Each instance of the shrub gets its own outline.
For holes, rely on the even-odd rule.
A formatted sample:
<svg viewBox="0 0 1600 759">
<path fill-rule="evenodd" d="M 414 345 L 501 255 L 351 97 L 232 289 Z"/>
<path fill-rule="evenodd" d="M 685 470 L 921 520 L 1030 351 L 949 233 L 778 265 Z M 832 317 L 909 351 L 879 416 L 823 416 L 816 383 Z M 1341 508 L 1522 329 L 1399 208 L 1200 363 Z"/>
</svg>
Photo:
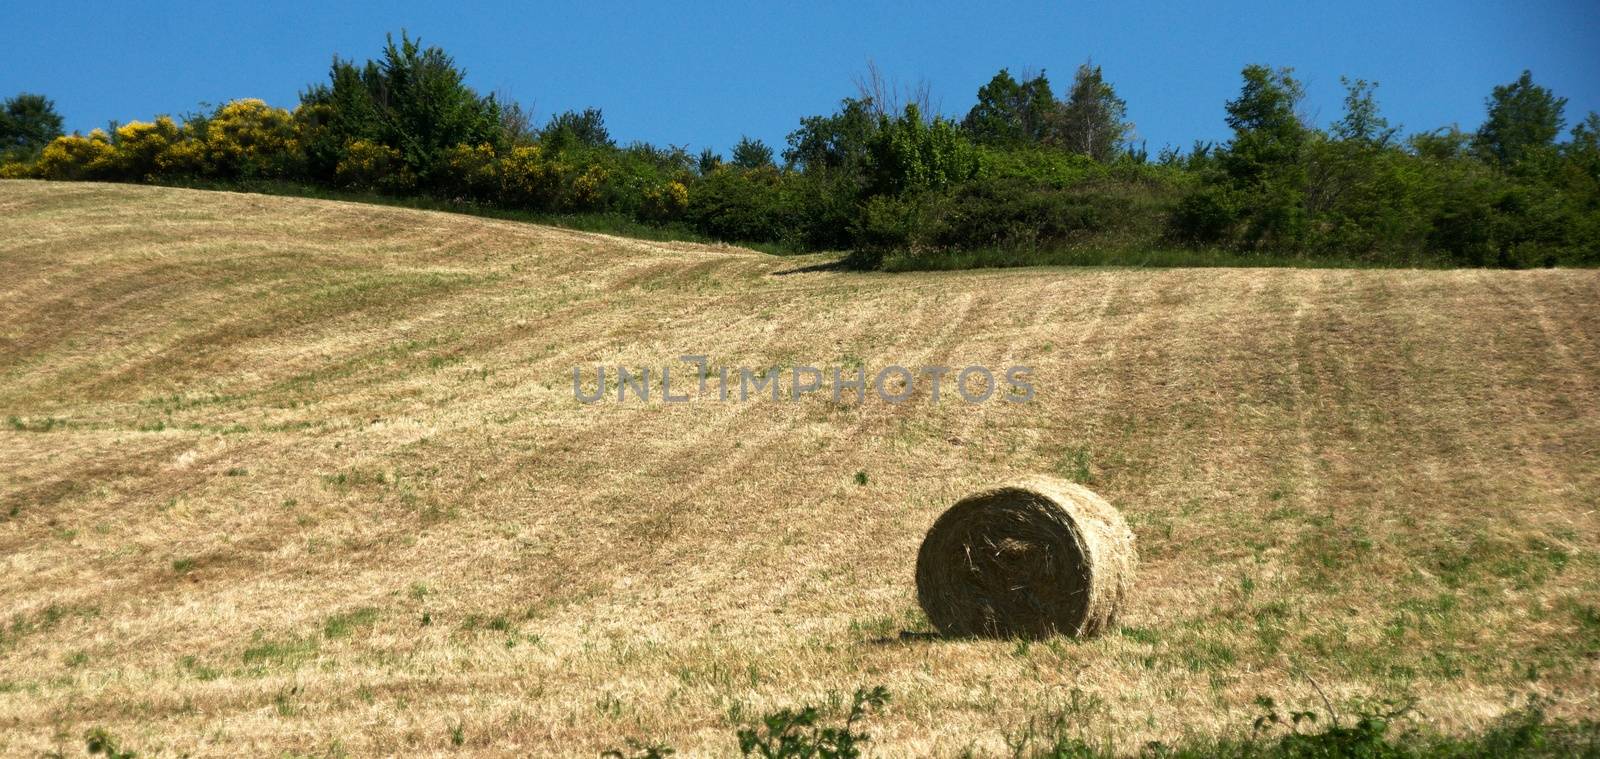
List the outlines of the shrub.
<svg viewBox="0 0 1600 759">
<path fill-rule="evenodd" d="M 109 178 L 115 168 L 113 161 L 116 150 L 107 134 L 101 130 L 95 129 L 87 137 L 76 134 L 57 138 L 45 147 L 32 173 L 39 178 L 65 180 Z"/>
<path fill-rule="evenodd" d="M 116 128 L 113 141 L 114 150 L 110 158 L 111 172 L 114 177 L 136 181 L 151 181 L 157 174 L 162 157 L 180 138 L 179 129 L 170 117 L 160 116 L 153 122 L 134 121 Z"/>
<path fill-rule="evenodd" d="M 345 147 L 343 159 L 339 161 L 336 171 L 336 180 L 340 185 L 360 189 L 377 190 L 392 193 L 404 193 L 414 188 L 416 181 L 399 150 L 367 140 L 354 140 Z"/>
<path fill-rule="evenodd" d="M 564 200 L 564 210 L 583 211 L 599 210 L 603 207 L 602 202 L 606 182 L 610 175 L 610 171 L 599 165 L 590 165 L 572 181 L 570 192 Z"/>
<path fill-rule="evenodd" d="M 936 213 L 940 199 L 931 194 L 898 196 L 880 195 L 868 198 L 861 206 L 851 228 L 857 250 L 851 264 L 865 268 L 877 268 L 886 253 L 897 252 L 915 255 L 925 252 L 933 246 L 930 220 Z"/>
<path fill-rule="evenodd" d="M 785 240 L 793 235 L 792 211 L 785 202 L 782 176 L 775 168 L 744 170 L 722 165 L 703 177 L 689 198 L 684 217 L 700 232 L 722 240 L 753 242 Z"/>
<path fill-rule="evenodd" d="M 1134 218 L 1128 200 L 1105 186 L 1088 186 L 1071 189 L 1042 186 L 1020 178 L 976 180 L 964 184 L 943 204 L 935 222 L 934 245 L 945 248 L 1039 248 L 1066 245 L 1107 231 L 1117 224 L 1127 224 Z"/>
<path fill-rule="evenodd" d="M 978 178 L 988 180 L 1023 179 L 1035 184 L 1057 188 L 1068 188 L 1092 180 L 1103 179 L 1109 176 L 1108 167 L 1086 156 L 1057 149 L 1038 147 L 1028 147 L 1012 149 L 998 149 L 990 147 L 981 147 L 978 152 L 979 158 Z"/>
<path fill-rule="evenodd" d="M 560 165 L 545 159 L 542 149 L 537 145 L 512 148 L 507 155 L 497 165 L 501 203 L 511 206 L 540 210 L 554 210 L 558 205 L 562 192 L 564 168 Z"/>
<path fill-rule="evenodd" d="M 663 186 L 647 190 L 639 212 L 640 218 L 650 221 L 663 222 L 675 220 L 681 217 L 688 206 L 689 194 L 687 187 L 681 182 L 674 180 Z"/>
<path fill-rule="evenodd" d="M 972 178 L 979 172 L 978 152 L 954 123 L 938 118 L 926 123 L 916 105 L 909 105 L 899 118 L 882 117 L 879 128 L 869 144 L 871 158 L 869 192 L 895 194 L 943 189 Z"/>
<path fill-rule="evenodd" d="M 223 105 L 208 119 L 195 124 L 204 131 L 199 137 L 205 145 L 205 168 L 208 173 L 227 178 L 281 177 L 298 173 L 304 160 L 295 117 L 287 110 L 271 107 L 259 99 L 240 99 Z"/>
<path fill-rule="evenodd" d="M 452 198 L 494 201 L 499 197 L 501 168 L 494 146 L 487 143 L 475 145 L 458 144 L 443 154 L 440 165 L 434 173 L 433 181 L 438 191 Z"/>
<path fill-rule="evenodd" d="M 1231 194 L 1224 188 L 1213 186 L 1198 189 L 1183 197 L 1174 210 L 1171 217 L 1172 236 L 1181 242 L 1204 244 L 1216 244 L 1225 241 L 1230 235 L 1239 215 L 1239 210 Z"/>
</svg>

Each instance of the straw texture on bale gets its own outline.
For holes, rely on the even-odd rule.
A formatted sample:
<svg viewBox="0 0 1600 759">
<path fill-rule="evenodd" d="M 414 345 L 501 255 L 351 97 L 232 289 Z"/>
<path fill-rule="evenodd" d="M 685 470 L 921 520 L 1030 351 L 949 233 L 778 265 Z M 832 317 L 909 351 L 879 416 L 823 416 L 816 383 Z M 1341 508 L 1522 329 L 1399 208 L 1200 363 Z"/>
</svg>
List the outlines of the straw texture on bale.
<svg viewBox="0 0 1600 759">
<path fill-rule="evenodd" d="M 1134 537 L 1117 509 L 1083 486 L 1052 477 L 1034 476 L 964 497 L 936 520 L 919 550 L 916 575 L 919 602 L 931 621 L 946 636 L 1045 638 L 1058 633 L 1076 637 L 1092 636 L 1111 628 L 1130 589 L 1137 563 Z"/>
</svg>

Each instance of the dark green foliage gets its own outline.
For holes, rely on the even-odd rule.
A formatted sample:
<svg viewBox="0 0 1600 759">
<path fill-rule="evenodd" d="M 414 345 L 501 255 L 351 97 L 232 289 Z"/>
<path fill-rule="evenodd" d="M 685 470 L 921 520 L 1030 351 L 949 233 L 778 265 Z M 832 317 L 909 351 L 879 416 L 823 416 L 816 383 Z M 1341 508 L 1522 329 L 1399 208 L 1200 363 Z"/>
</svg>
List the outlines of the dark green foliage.
<svg viewBox="0 0 1600 759">
<path fill-rule="evenodd" d="M 935 231 L 936 246 L 947 248 L 1017 247 L 1022 248 L 1062 246 L 1089 238 L 1107 230 L 1119 221 L 1127 219 L 1131 212 L 1129 199 L 1090 186 L 1067 189 L 1043 186 L 1012 178 L 999 178 L 965 183 L 950 199 Z"/>
<path fill-rule="evenodd" d="M 785 709 L 766 716 L 759 727 L 739 730 L 738 735 L 741 752 L 746 756 L 756 756 L 765 759 L 853 759 L 860 756 L 862 748 L 871 738 L 866 732 L 856 732 L 856 724 L 870 712 L 882 708 L 889 699 L 888 690 L 881 685 L 870 689 L 856 689 L 846 721 L 840 726 L 822 726 L 820 712 L 816 706 L 805 706 L 798 709 Z"/>
<path fill-rule="evenodd" d="M 1043 72 L 1024 82 L 1019 82 L 1005 69 L 1001 69 L 990 81 L 978 90 L 976 103 L 962 122 L 962 126 L 974 141 L 989 145 L 1011 147 L 1042 143 L 1046 138 L 1055 118 L 1057 105 L 1048 80 Z"/>
<path fill-rule="evenodd" d="M 55 111 L 54 102 L 40 94 L 21 93 L 4 101 L 0 108 L 0 161 L 30 159 L 37 156 L 44 146 L 57 137 L 62 135 L 62 117 Z"/>
<path fill-rule="evenodd" d="M 1239 97 L 1226 103 L 1226 122 L 1234 131 L 1234 138 L 1221 161 L 1229 177 L 1240 185 L 1268 181 L 1274 171 L 1295 164 L 1308 131 L 1295 112 L 1304 95 L 1303 86 L 1292 77 L 1292 68 L 1273 69 L 1255 64 L 1245 67 L 1242 73 L 1244 81 Z"/>
<path fill-rule="evenodd" d="M 1239 206 L 1246 211 L 1241 218 L 1236 240 L 1242 248 L 1298 253 L 1307 222 L 1304 210 L 1305 174 L 1300 158 L 1309 130 L 1301 123 L 1295 109 L 1303 97 L 1303 88 L 1288 68 L 1276 69 L 1251 64 L 1242 71 L 1244 82 L 1239 97 L 1226 103 L 1227 123 L 1234 131 L 1234 138 L 1220 156 L 1226 184 L 1237 197 Z"/>
<path fill-rule="evenodd" d="M 1525 70 L 1515 82 L 1495 88 L 1486 102 L 1487 118 L 1477 133 L 1474 145 L 1481 153 L 1502 165 L 1511 165 L 1528 158 L 1532 153 L 1549 148 L 1564 126 L 1564 108 L 1568 100 L 1556 97 L 1549 89 L 1534 84 L 1530 72 Z"/>
<path fill-rule="evenodd" d="M 1225 242 L 1231 235 L 1240 213 L 1233 195 L 1227 188 L 1214 185 L 1196 190 L 1181 199 L 1173 212 L 1172 221 L 1172 232 L 1179 242 L 1200 245 L 1215 245 Z"/>
<path fill-rule="evenodd" d="M 843 175 L 861 175 L 868 160 L 869 146 L 876 135 L 880 120 L 873 114 L 869 102 L 848 98 L 841 101 L 840 110 L 833 115 L 802 117 L 800 128 L 788 135 L 788 148 L 783 155 L 789 167 L 808 172 L 836 172 Z"/>
<path fill-rule="evenodd" d="M 567 111 L 553 117 L 539 133 L 539 142 L 552 152 L 576 149 L 596 149 L 616 147 L 606 127 L 601 109 L 588 108 L 581 112 Z"/>
<path fill-rule="evenodd" d="M 731 241 L 766 241 L 791 239 L 797 235 L 798 218 L 785 198 L 786 190 L 782 176 L 776 168 L 769 166 L 761 168 L 743 169 L 732 167 L 717 167 L 704 176 L 690 197 L 686 218 L 694 227 L 716 238 Z"/>
<path fill-rule="evenodd" d="M 747 169 L 754 169 L 774 166 L 774 153 L 773 149 L 760 140 L 753 140 L 748 137 L 742 137 L 732 150 L 731 164 L 737 167 Z"/>
<path fill-rule="evenodd" d="M 102 728 L 94 728 L 85 733 L 86 752 L 93 756 L 103 756 L 107 759 L 136 759 L 137 753 L 133 751 L 120 748 L 116 739 Z"/>
<path fill-rule="evenodd" d="M 306 149 L 315 164 L 329 177 L 347 145 L 356 140 L 366 140 L 397 150 L 409 171 L 427 180 L 445 150 L 461 144 L 503 147 L 506 142 L 499 107 L 493 96 L 483 97 L 464 84 L 464 73 L 440 47 L 424 47 L 404 33 L 398 43 L 390 36 L 380 60 L 370 60 L 358 67 L 354 62 L 334 58 L 329 84 L 315 86 L 302 94 L 302 104 L 315 134 Z"/>
</svg>

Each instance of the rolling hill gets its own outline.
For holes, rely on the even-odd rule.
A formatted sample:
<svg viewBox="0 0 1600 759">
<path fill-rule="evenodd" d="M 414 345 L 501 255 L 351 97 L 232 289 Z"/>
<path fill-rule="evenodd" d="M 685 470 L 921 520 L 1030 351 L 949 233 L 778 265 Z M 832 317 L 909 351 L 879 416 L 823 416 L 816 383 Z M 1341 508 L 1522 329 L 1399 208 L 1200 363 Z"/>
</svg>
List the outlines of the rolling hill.
<svg viewBox="0 0 1600 759">
<path fill-rule="evenodd" d="M 864 724 L 882 755 L 1000 753 L 1030 731 L 1067 731 L 1124 748 L 1249 730 L 1259 694 L 1295 709 L 1415 696 L 1423 724 L 1449 733 L 1481 729 L 1531 696 L 1551 697 L 1560 716 L 1600 713 L 1600 271 L 1586 270 L 1028 269 L 910 274 L 834 272 L 822 257 L 779 258 L 731 247 L 645 242 L 474 217 L 334 202 L 134 186 L 0 181 L 0 712 L 0 756 L 81 750 L 85 730 L 102 728 L 142 755 L 580 753 L 657 740 L 690 755 L 735 753 L 735 730 L 778 708 L 810 702 L 835 709 L 859 686 L 886 685 L 893 701 Z M 1031 643 L 929 639 L 915 601 L 912 568 L 923 532 L 962 493 L 1025 472 L 1052 472 L 1084 482 L 1122 509 L 1139 540 L 1141 575 L 1119 631 L 1096 640 Z M 921 384 L 907 403 L 828 398 L 577 403 L 572 370 L 624 366 L 689 372 L 679 355 L 706 354 L 714 367 L 1032 366 L 1033 402 L 932 400 Z"/>
</svg>

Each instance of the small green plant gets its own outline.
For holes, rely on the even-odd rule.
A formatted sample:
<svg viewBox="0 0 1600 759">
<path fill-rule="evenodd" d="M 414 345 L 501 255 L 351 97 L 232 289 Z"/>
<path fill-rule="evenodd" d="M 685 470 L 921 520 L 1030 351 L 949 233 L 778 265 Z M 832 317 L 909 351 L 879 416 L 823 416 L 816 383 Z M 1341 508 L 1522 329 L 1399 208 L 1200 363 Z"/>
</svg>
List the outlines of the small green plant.
<svg viewBox="0 0 1600 759">
<path fill-rule="evenodd" d="M 867 473 L 863 470 L 856 472 L 854 477 L 855 481 L 858 486 L 864 486 L 868 484 L 869 479 Z"/>
<path fill-rule="evenodd" d="M 99 755 L 111 759 L 136 759 L 138 753 L 120 748 L 116 739 L 103 728 L 92 728 L 85 733 L 86 751 L 91 755 Z"/>
<path fill-rule="evenodd" d="M 464 728 L 464 724 L 459 722 L 450 727 L 450 741 L 452 746 L 459 747 L 463 746 L 465 742 Z"/>
<path fill-rule="evenodd" d="M 818 724 L 821 716 L 817 707 L 808 705 L 797 709 L 786 709 L 767 715 L 759 727 L 739 730 L 738 735 L 741 752 L 746 756 L 758 756 L 767 759 L 853 759 L 861 755 L 861 747 L 871 739 L 868 733 L 855 731 L 857 723 L 873 710 L 881 709 L 890 698 L 886 687 L 877 686 L 871 689 L 856 689 L 848 716 L 842 726 L 822 726 Z"/>
</svg>

